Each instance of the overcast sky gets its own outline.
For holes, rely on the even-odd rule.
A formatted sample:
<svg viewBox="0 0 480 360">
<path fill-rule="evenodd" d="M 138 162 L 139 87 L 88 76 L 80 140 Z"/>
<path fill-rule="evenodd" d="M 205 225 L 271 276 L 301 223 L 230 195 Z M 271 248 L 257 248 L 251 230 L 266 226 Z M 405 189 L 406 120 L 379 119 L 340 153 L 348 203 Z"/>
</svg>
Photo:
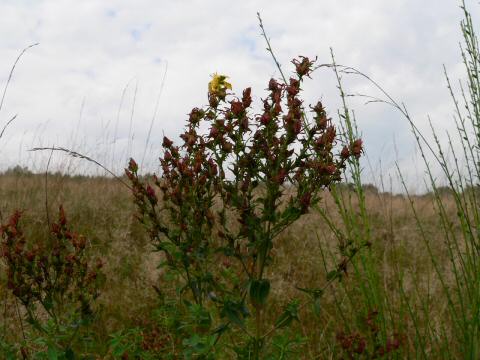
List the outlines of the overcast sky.
<svg viewBox="0 0 480 360">
<path fill-rule="evenodd" d="M 444 63 L 453 79 L 463 78 L 459 52 L 461 11 L 458 0 L 350 0 L 202 1 L 198 0 L 172 1 L 137 0 L 133 1 L 80 1 L 0 0 L 0 34 L 0 84 L 4 86 L 13 62 L 24 47 L 34 43 L 40 44 L 28 50 L 17 65 L 0 116 L 0 124 L 4 124 L 14 115 L 19 114 L 2 137 L 0 169 L 18 163 L 43 171 L 49 154 L 32 154 L 26 150 L 38 146 L 64 146 L 92 156 L 119 173 L 129 155 L 142 159 L 146 148 L 145 167 L 154 167 L 163 133 L 175 138 L 180 132 L 190 108 L 205 104 L 210 74 L 217 72 L 229 75 L 234 91 L 240 92 L 245 86 L 253 86 L 254 100 L 265 96 L 264 89 L 270 77 L 279 75 L 260 35 L 256 13 L 260 12 L 275 51 L 286 72 L 291 72 L 290 60 L 297 55 L 318 56 L 320 64 L 330 62 L 329 50 L 333 47 L 338 63 L 358 68 L 380 83 L 397 99 L 405 103 L 420 128 L 426 129 L 428 114 L 439 130 L 452 128 L 452 103 L 447 93 L 442 67 Z M 381 104 L 363 105 L 362 101 L 351 99 L 374 173 L 378 173 L 380 164 L 386 175 L 397 159 L 410 179 L 421 176 L 412 166 L 415 152 L 408 124 L 398 113 Z M 305 98 L 312 103 L 321 97 L 333 118 L 339 104 L 333 76 L 328 70 L 322 70 L 306 85 Z M 366 81 L 347 77 L 344 82 L 348 93 L 378 94 Z M 52 167 L 66 163 L 62 156 L 54 155 Z M 473 1 L 468 3 L 474 15 L 479 14 L 479 5 Z M 145 147 L 152 119 L 154 120 L 149 144 Z M 365 162 L 366 174 L 371 170 Z"/>
</svg>

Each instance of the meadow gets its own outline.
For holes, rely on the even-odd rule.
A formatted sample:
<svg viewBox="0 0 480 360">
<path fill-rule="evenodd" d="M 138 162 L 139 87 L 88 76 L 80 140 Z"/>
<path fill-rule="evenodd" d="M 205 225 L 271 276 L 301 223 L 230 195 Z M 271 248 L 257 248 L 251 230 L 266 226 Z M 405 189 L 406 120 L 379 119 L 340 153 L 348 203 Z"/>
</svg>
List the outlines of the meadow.
<svg viewBox="0 0 480 360">
<path fill-rule="evenodd" d="M 269 94 L 258 117 L 250 110 L 252 99 L 248 88 L 234 98 L 226 77 L 215 75 L 209 85 L 208 105 L 191 111 L 180 140 L 163 138 L 160 175 L 144 174 L 132 158 L 123 176 L 88 176 L 46 172 L 37 174 L 19 166 L 0 174 L 0 223 L 0 357 L 7 359 L 179 359 L 478 359 L 480 355 L 480 222 L 478 178 L 480 174 L 480 53 L 471 16 L 464 8 L 462 56 L 467 77 L 459 97 L 447 76 L 458 133 L 450 135 L 448 144 L 441 144 L 432 126 L 433 142 L 427 142 L 404 107 L 374 82 L 384 97 L 379 99 L 401 113 L 410 125 L 426 167 L 425 182 L 430 186 L 426 194 L 411 194 L 399 170 L 397 179 L 405 188 L 397 195 L 381 185 L 364 184 L 362 178 L 363 144 L 342 85 L 342 77 L 352 72 L 373 81 L 355 69 L 338 66 L 333 55 L 329 67 L 336 76 L 343 105 L 337 120 L 329 118 L 321 102 L 308 108 L 301 101 L 301 82 L 317 70 L 315 62 L 303 56 L 293 60 L 293 77 L 272 78 L 268 83 Z M 439 183 L 433 173 L 439 167 L 447 183 Z M 276 59 L 260 20 L 269 53 Z M 69 154 L 67 149 L 43 148 Z"/>
<path fill-rule="evenodd" d="M 72 227 L 88 238 L 90 251 L 104 260 L 106 283 L 97 304 L 99 310 L 94 323 L 84 330 L 92 339 L 85 352 L 115 359 L 114 351 L 120 348 L 132 356 L 147 357 L 143 352 L 162 358 L 171 348 L 165 341 L 170 335 L 162 326 L 162 320 L 153 316 L 160 308 L 158 295 L 153 286 L 162 289 L 165 284 L 157 267 L 159 256 L 152 251 L 148 237 L 133 215 L 135 211 L 129 190 L 115 179 L 96 177 L 74 177 L 51 174 L 46 187 L 44 174 L 12 173 L 0 176 L 0 190 L 4 201 L 1 211 L 3 218 L 17 209 L 26 209 L 23 221 L 27 237 L 41 241 L 47 237 L 47 225 L 45 198 L 47 193 L 49 212 L 54 216 L 60 203 L 67 209 Z M 370 227 L 371 247 L 358 261 L 358 269 L 350 267 L 340 283 L 333 285 L 323 298 L 318 316 L 313 317 L 306 311 L 292 330 L 306 340 L 299 345 L 304 355 L 292 354 L 293 358 L 348 358 L 338 338 L 340 333 L 364 339 L 371 350 L 382 342 L 380 335 L 373 334 L 368 326 L 369 313 L 382 311 L 374 320 L 387 337 L 397 337 L 400 344 L 396 357 L 403 358 L 424 352 L 433 357 L 442 357 L 431 333 L 433 324 L 441 324 L 451 330 L 450 320 L 447 315 L 448 304 L 430 259 L 430 255 L 417 228 L 409 200 L 406 196 L 380 192 L 373 186 L 365 186 L 365 200 Z M 325 280 L 329 268 L 335 264 L 338 241 L 320 215 L 313 211 L 278 238 L 275 247 L 275 262 L 269 270 L 272 281 L 272 319 L 279 315 L 275 310 L 288 299 L 299 296 L 295 286 L 303 288 L 314 287 Z M 419 213 L 425 231 L 435 244 L 433 251 L 438 266 L 445 270 L 447 281 L 454 283 L 448 251 L 439 223 L 433 194 L 412 197 L 413 206 Z M 16 302 L 5 286 L 5 273 L 2 271 L 2 325 L 5 343 L 19 344 L 23 341 L 22 327 L 23 315 Z M 322 205 L 335 223 L 341 226 L 342 220 L 331 195 L 326 191 Z M 441 198 L 450 217 L 455 218 L 456 209 L 453 195 L 446 192 Z M 344 196 L 356 198 L 355 191 L 346 187 L 342 191 Z M 456 349 L 459 345 L 452 336 L 444 345 Z M 414 311 L 418 318 L 411 319 L 408 311 Z M 419 334 L 426 343 L 419 345 Z M 362 269 L 362 263 L 369 265 L 370 269 Z M 355 199 L 352 203 L 354 210 L 358 206 Z M 32 335 L 25 329 L 27 340 Z M 116 339 L 121 345 L 113 346 Z M 376 272 L 373 280 L 370 271 Z"/>
</svg>

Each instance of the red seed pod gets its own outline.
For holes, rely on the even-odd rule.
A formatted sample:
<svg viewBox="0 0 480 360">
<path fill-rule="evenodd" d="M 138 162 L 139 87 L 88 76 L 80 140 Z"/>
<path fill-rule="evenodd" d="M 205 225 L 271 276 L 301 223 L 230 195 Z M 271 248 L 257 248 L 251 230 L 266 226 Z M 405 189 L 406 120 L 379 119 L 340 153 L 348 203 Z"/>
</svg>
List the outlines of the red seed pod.
<svg viewBox="0 0 480 360">
<path fill-rule="evenodd" d="M 209 137 L 215 139 L 219 136 L 219 131 L 217 127 L 216 126 L 212 126 L 210 130 Z"/>
<path fill-rule="evenodd" d="M 201 171 L 202 167 L 202 163 L 200 161 L 196 161 L 194 165 L 194 166 L 193 170 L 195 174 L 199 174 Z"/>
<path fill-rule="evenodd" d="M 193 108 L 189 115 L 189 122 L 194 125 L 198 123 L 205 115 L 205 112 L 202 110 L 197 108 Z"/>
<path fill-rule="evenodd" d="M 242 102 L 237 100 L 233 100 L 230 104 L 231 104 L 231 111 L 235 117 L 239 117 L 244 111 L 244 107 Z"/>
<path fill-rule="evenodd" d="M 273 107 L 272 110 L 273 115 L 276 116 L 277 116 L 282 113 L 283 110 L 280 102 L 276 102 Z"/>
<path fill-rule="evenodd" d="M 170 162 L 172 159 L 172 154 L 168 151 L 166 151 L 164 155 L 164 156 L 163 160 L 167 162 Z"/>
<path fill-rule="evenodd" d="M 215 120 L 217 121 L 215 122 L 218 128 L 220 129 L 224 129 L 225 127 L 225 120 L 223 119 L 217 119 L 219 120 Z"/>
<path fill-rule="evenodd" d="M 166 177 L 170 177 L 171 173 L 169 166 L 166 163 L 162 163 L 162 167 L 163 175 Z"/>
<path fill-rule="evenodd" d="M 6 230 L 7 234 L 9 238 L 14 238 L 18 236 L 19 232 L 16 227 L 11 227 L 7 229 Z"/>
<path fill-rule="evenodd" d="M 293 109 L 291 110 L 295 112 L 294 113 L 296 117 L 300 117 L 302 115 L 301 112 L 301 106 L 303 102 L 298 98 L 295 97 L 289 100 L 289 106 Z"/>
<path fill-rule="evenodd" d="M 213 160 L 213 159 L 210 158 L 208 161 L 209 173 L 210 176 L 213 176 L 217 175 L 218 171 L 218 170 L 217 166 Z"/>
<path fill-rule="evenodd" d="M 286 87 L 287 92 L 290 97 L 294 97 L 295 96 L 299 93 L 300 89 L 300 84 L 299 80 L 292 78 L 290 78 L 289 82 L 289 86 Z"/>
<path fill-rule="evenodd" d="M 213 224 L 215 222 L 215 218 L 213 213 L 209 208 L 206 213 L 206 217 L 209 222 Z"/>
<path fill-rule="evenodd" d="M 158 201 L 157 197 L 155 193 L 155 190 L 149 185 L 147 185 L 146 190 L 147 196 L 151 203 L 156 204 Z"/>
<path fill-rule="evenodd" d="M 361 139 L 357 139 L 352 143 L 351 150 L 353 155 L 358 159 L 363 151 L 363 142 Z"/>
<path fill-rule="evenodd" d="M 353 344 L 353 337 L 351 336 L 347 336 L 342 333 L 339 335 L 337 335 L 337 340 L 340 342 L 343 349 L 349 351 Z"/>
<path fill-rule="evenodd" d="M 321 116 L 316 119 L 316 121 L 317 125 L 320 130 L 325 130 L 328 124 L 328 120 L 329 121 L 325 114 Z"/>
<path fill-rule="evenodd" d="M 225 141 L 223 142 L 222 143 L 222 150 L 226 152 L 226 153 L 230 153 L 232 151 L 233 147 L 233 146 L 230 142 L 226 141 Z"/>
<path fill-rule="evenodd" d="M 10 278 L 7 282 L 7 287 L 9 290 L 13 290 L 15 287 L 15 285 L 12 279 L 11 281 Z"/>
<path fill-rule="evenodd" d="M 181 134 L 180 137 L 184 140 L 185 144 L 189 146 L 193 146 L 195 144 L 196 140 L 195 134 L 194 133 L 186 132 L 188 133 Z"/>
<path fill-rule="evenodd" d="M 303 212 L 306 212 L 310 206 L 312 195 L 310 192 L 306 192 L 301 196 L 300 201 L 301 207 Z"/>
<path fill-rule="evenodd" d="M 178 147 L 176 147 L 172 146 L 170 149 L 171 152 L 173 157 L 176 158 L 180 157 L 179 156 L 179 152 Z"/>
<path fill-rule="evenodd" d="M 56 246 L 52 249 L 51 254 L 55 257 L 59 258 L 61 254 L 61 251 L 59 246 L 58 245 Z"/>
<path fill-rule="evenodd" d="M 244 116 L 240 119 L 239 124 L 241 129 L 245 131 L 247 131 L 249 126 L 249 120 L 247 116 Z"/>
<path fill-rule="evenodd" d="M 129 167 L 128 167 L 131 172 L 136 173 L 138 170 L 138 166 L 134 159 L 132 158 L 130 158 L 129 163 Z"/>
<path fill-rule="evenodd" d="M 277 90 L 279 89 L 279 85 L 277 81 L 275 79 L 271 78 L 268 85 L 268 90 L 272 91 L 272 92 Z"/>
<path fill-rule="evenodd" d="M 73 232 L 71 242 L 75 249 L 76 248 L 77 250 L 78 246 L 78 236 L 75 232 L 74 234 Z"/>
<path fill-rule="evenodd" d="M 207 177 L 206 175 L 202 175 L 199 179 L 198 181 L 199 185 L 203 186 L 204 185 L 205 185 L 207 181 Z"/>
<path fill-rule="evenodd" d="M 348 159 L 350 155 L 350 151 L 348 147 L 346 146 L 344 146 L 342 150 L 340 155 L 342 159 Z"/>
<path fill-rule="evenodd" d="M 325 110 L 322 103 L 319 100 L 316 105 L 313 107 L 311 107 L 314 112 L 319 116 L 324 114 L 325 112 Z"/>
<path fill-rule="evenodd" d="M 274 180 L 277 184 L 281 185 L 283 184 L 285 180 L 287 175 L 287 171 L 283 168 L 280 168 L 276 176 L 275 175 Z"/>
<path fill-rule="evenodd" d="M 16 255 L 20 255 L 23 251 L 23 247 L 24 247 L 22 243 L 17 243 L 15 246 L 15 253 Z"/>
<path fill-rule="evenodd" d="M 231 267 L 231 263 L 229 259 L 227 258 L 223 260 L 222 263 L 223 266 L 228 269 L 229 268 Z"/>
<path fill-rule="evenodd" d="M 78 245 L 79 249 L 84 249 L 86 245 L 86 238 L 84 236 L 80 235 L 78 241 Z"/>
<path fill-rule="evenodd" d="M 336 135 L 336 130 L 334 126 L 332 125 L 328 127 L 327 128 L 325 134 L 325 140 L 326 144 L 331 144 L 334 142 Z"/>
<path fill-rule="evenodd" d="M 190 146 L 192 146 L 196 144 L 197 140 L 197 136 L 195 132 L 190 133 L 187 139 L 187 144 Z"/>
<path fill-rule="evenodd" d="M 59 222 L 61 226 L 65 226 L 67 222 L 65 212 L 63 206 L 64 205 L 60 205 L 59 210 Z"/>
<path fill-rule="evenodd" d="M 270 122 L 272 118 L 269 112 L 265 112 L 261 117 L 260 120 L 261 124 L 267 126 Z"/>
<path fill-rule="evenodd" d="M 134 176 L 132 172 L 127 169 L 124 170 L 125 174 L 130 181 L 133 181 L 134 180 Z"/>
<path fill-rule="evenodd" d="M 35 253 L 31 251 L 30 251 L 26 253 L 26 257 L 29 262 L 33 262 L 35 258 Z"/>
<path fill-rule="evenodd" d="M 172 147 L 173 143 L 173 141 L 172 141 L 165 136 L 163 138 L 162 146 L 165 148 L 170 149 Z"/>
<path fill-rule="evenodd" d="M 10 253 L 9 248 L 5 245 L 3 245 L 0 253 L 0 256 L 4 257 L 8 259 L 10 259 Z"/>
<path fill-rule="evenodd" d="M 366 347 L 366 342 L 364 338 L 362 337 L 361 337 L 357 339 L 357 342 L 355 348 L 354 347 L 354 352 L 358 354 L 362 354 L 365 351 Z"/>
<path fill-rule="evenodd" d="M 263 101 L 262 99 L 263 104 L 263 108 L 264 112 L 268 112 L 270 111 L 272 106 L 269 101 L 268 99 L 264 99 Z"/>
<path fill-rule="evenodd" d="M 393 337 L 393 338 L 387 340 L 386 347 L 386 352 L 388 353 L 397 350 L 400 346 L 400 342 L 398 338 L 397 337 Z"/>
<path fill-rule="evenodd" d="M 191 168 L 187 168 L 184 170 L 184 174 L 186 178 L 192 178 L 194 177 L 194 173 Z"/>
<path fill-rule="evenodd" d="M 243 91 L 242 101 L 244 108 L 248 108 L 251 105 L 252 101 L 251 92 L 251 88 L 249 87 Z"/>
<path fill-rule="evenodd" d="M 24 293 L 23 289 L 19 286 L 17 286 L 13 288 L 12 293 L 17 297 L 22 297 L 23 293 Z"/>
<path fill-rule="evenodd" d="M 16 228 L 18 224 L 19 220 L 21 216 L 21 212 L 17 210 L 16 210 L 12 216 L 10 217 L 8 225 L 12 228 Z"/>
<path fill-rule="evenodd" d="M 73 268 L 71 264 L 67 264 L 64 271 L 65 271 L 65 274 L 69 276 L 72 276 L 74 272 Z"/>
<path fill-rule="evenodd" d="M 324 166 L 323 168 L 326 174 L 331 175 L 333 175 L 336 171 L 337 169 L 335 165 L 331 164 Z"/>
<path fill-rule="evenodd" d="M 385 348 L 383 347 L 379 347 L 376 351 L 376 355 L 379 357 L 383 357 L 385 354 Z"/>
<path fill-rule="evenodd" d="M 208 96 L 209 102 L 210 107 L 215 109 L 216 108 L 218 107 L 220 99 L 215 94 L 211 93 L 209 93 L 209 98 Z"/>
<path fill-rule="evenodd" d="M 294 123 L 293 124 L 293 131 L 295 135 L 298 135 L 301 131 L 302 123 L 300 119 L 296 119 Z"/>
<path fill-rule="evenodd" d="M 312 71 L 312 67 L 314 63 L 314 61 L 310 61 L 308 57 L 300 56 L 299 58 L 303 59 L 300 61 L 296 59 L 295 58 L 292 62 L 295 66 L 297 75 L 300 77 L 307 76 L 309 76 L 311 71 Z"/>
<path fill-rule="evenodd" d="M 87 280 L 88 282 L 96 280 L 97 276 L 97 272 L 96 271 L 92 271 L 87 274 Z"/>
</svg>

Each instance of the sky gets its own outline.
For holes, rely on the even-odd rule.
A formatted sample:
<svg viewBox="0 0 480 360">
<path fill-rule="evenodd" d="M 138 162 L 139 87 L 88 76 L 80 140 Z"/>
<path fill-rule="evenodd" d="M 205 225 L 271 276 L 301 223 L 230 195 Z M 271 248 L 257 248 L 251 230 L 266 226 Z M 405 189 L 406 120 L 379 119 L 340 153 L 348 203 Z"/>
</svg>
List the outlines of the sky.
<svg viewBox="0 0 480 360">
<path fill-rule="evenodd" d="M 163 134 L 176 139 L 180 133 L 190 109 L 207 103 L 207 85 L 213 72 L 229 75 L 234 91 L 240 93 L 247 85 L 252 87 L 255 102 L 265 96 L 268 79 L 280 76 L 260 34 L 257 15 L 259 11 L 275 52 L 285 73 L 292 73 L 291 59 L 299 55 L 318 57 L 318 63 L 331 63 L 330 51 L 332 47 L 338 63 L 357 68 L 378 82 L 398 101 L 405 103 L 417 126 L 428 134 L 428 115 L 440 134 L 453 129 L 453 104 L 446 87 L 443 64 L 454 82 L 464 77 L 459 48 L 461 34 L 459 25 L 462 15 L 459 0 L 341 0 L 211 1 L 189 0 L 82 1 L 60 0 L 0 0 L 0 34 L 0 89 L 4 88 L 15 59 L 25 47 L 38 43 L 23 55 L 15 68 L 0 114 L 0 128 L 16 115 L 0 140 L 0 170 L 19 164 L 43 172 L 47 166 L 65 171 L 91 171 L 90 165 L 79 159 L 68 159 L 63 155 L 28 151 L 34 147 L 51 146 L 65 147 L 94 158 L 116 173 L 121 173 L 129 157 L 134 156 L 147 170 L 156 169 Z M 387 183 L 389 175 L 395 177 L 395 162 L 399 164 L 411 186 L 419 186 L 423 175 L 408 122 L 397 112 L 384 104 L 365 104 L 365 100 L 358 97 L 348 97 L 365 144 L 367 156 L 363 163 L 366 178 L 378 183 L 381 173 Z M 340 104 L 334 76 L 330 70 L 322 69 L 305 84 L 305 103 L 314 103 L 320 98 L 335 121 Z M 344 86 L 348 94 L 380 95 L 368 81 L 352 75 L 343 75 Z M 480 17 L 480 4 L 466 1 L 475 19 Z"/>
</svg>

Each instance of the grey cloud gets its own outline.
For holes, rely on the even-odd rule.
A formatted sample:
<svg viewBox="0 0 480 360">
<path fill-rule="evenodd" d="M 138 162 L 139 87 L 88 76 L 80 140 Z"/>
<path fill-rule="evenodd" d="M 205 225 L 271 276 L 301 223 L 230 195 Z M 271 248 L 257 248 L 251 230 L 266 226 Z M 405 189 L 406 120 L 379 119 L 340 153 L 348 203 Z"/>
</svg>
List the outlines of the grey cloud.
<svg viewBox="0 0 480 360">
<path fill-rule="evenodd" d="M 0 166 L 8 166 L 20 161 L 40 161 L 40 154 L 29 160 L 25 149 L 42 144 L 69 146 L 72 138 L 77 137 L 78 151 L 84 150 L 108 162 L 113 158 L 118 160 L 115 170 L 120 171 L 126 160 L 135 81 L 138 85 L 133 121 L 133 155 L 141 156 L 166 64 L 168 62 L 167 80 L 162 96 L 149 152 L 149 163 L 154 165 L 162 132 L 174 137 L 179 133 L 190 108 L 206 103 L 206 86 L 210 74 L 216 71 L 229 74 L 235 90 L 251 85 L 257 98 L 263 96 L 265 84 L 270 76 L 278 76 L 259 33 L 256 12 L 260 11 L 278 57 L 287 72 L 291 58 L 300 54 L 319 57 L 319 62 L 329 62 L 329 47 L 333 46 L 338 62 L 358 68 L 375 78 L 394 96 L 405 103 L 422 129 L 428 129 L 427 114 L 441 127 L 451 129 L 451 104 L 442 74 L 442 64 L 446 64 L 454 78 L 462 76 L 458 46 L 460 39 L 459 23 L 461 16 L 457 1 L 416 0 L 314 1 L 289 1 L 261 2 L 250 0 L 238 2 L 216 1 L 165 1 L 141 0 L 129 2 L 119 0 L 106 2 L 92 1 L 72 1 L 0 2 L 0 32 L 9 35 L 0 41 L 0 79 L 5 81 L 11 64 L 22 47 L 38 41 L 42 44 L 28 53 L 17 68 L 0 120 L 3 124 L 12 114 L 19 113 L 18 119 L 8 131 L 2 149 L 4 156 Z M 394 111 L 379 105 L 363 106 L 363 100 L 352 98 L 352 103 L 371 158 L 374 164 L 381 155 L 390 171 L 396 156 L 392 138 L 397 140 L 401 163 L 415 155 L 407 123 Z M 307 86 L 306 96 L 309 102 L 322 97 L 333 116 L 340 103 L 332 74 L 320 73 Z M 365 80 L 345 77 L 345 84 L 350 93 L 378 94 Z M 122 90 L 133 79 L 126 92 L 117 127 L 117 118 Z M 469 4 L 475 15 L 480 15 L 479 6 L 472 0 Z M 112 138 L 116 127 L 118 139 L 113 156 Z M 81 104 L 86 99 L 79 124 Z"/>
</svg>

